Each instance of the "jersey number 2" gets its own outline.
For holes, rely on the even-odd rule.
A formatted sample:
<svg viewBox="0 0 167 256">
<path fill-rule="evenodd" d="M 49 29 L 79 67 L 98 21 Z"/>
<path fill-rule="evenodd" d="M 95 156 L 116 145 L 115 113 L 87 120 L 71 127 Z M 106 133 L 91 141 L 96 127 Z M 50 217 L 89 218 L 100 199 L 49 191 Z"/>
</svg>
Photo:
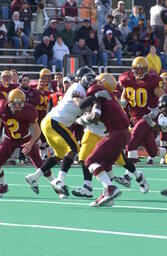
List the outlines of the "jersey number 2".
<svg viewBox="0 0 167 256">
<path fill-rule="evenodd" d="M 19 123 L 14 119 L 8 119 L 7 121 L 7 125 L 13 138 L 16 139 L 17 139 L 21 138 L 21 134 L 17 132 L 19 129 Z"/>
</svg>

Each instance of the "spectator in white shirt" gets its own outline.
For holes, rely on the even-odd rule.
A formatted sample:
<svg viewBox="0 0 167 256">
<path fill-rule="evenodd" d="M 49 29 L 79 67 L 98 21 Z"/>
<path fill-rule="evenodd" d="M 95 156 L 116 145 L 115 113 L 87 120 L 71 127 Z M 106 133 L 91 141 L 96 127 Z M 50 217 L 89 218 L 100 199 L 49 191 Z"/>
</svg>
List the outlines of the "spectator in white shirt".
<svg viewBox="0 0 167 256">
<path fill-rule="evenodd" d="M 159 40 L 159 47 L 162 52 L 164 48 L 165 34 L 165 27 L 161 17 L 161 12 L 167 8 L 164 8 L 162 5 L 163 0 L 156 0 L 156 5 L 152 6 L 150 10 L 150 24 L 153 29 L 155 33 L 155 34 Z"/>
<path fill-rule="evenodd" d="M 52 64 L 56 66 L 56 71 L 62 72 L 63 68 L 63 60 L 64 56 L 70 54 L 69 49 L 64 43 L 61 35 L 57 35 L 57 39 L 53 48 L 53 55 Z"/>
</svg>

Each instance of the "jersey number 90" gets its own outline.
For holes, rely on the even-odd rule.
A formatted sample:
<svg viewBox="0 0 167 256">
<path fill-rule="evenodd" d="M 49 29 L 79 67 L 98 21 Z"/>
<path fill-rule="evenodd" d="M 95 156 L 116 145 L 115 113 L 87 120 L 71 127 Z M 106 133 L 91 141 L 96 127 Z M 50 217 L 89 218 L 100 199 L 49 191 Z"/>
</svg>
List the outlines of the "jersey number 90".
<svg viewBox="0 0 167 256">
<path fill-rule="evenodd" d="M 133 87 L 127 87 L 126 90 L 127 98 L 129 103 L 131 107 L 145 107 L 147 103 L 147 92 L 145 88 L 139 88 L 135 90 Z"/>
</svg>

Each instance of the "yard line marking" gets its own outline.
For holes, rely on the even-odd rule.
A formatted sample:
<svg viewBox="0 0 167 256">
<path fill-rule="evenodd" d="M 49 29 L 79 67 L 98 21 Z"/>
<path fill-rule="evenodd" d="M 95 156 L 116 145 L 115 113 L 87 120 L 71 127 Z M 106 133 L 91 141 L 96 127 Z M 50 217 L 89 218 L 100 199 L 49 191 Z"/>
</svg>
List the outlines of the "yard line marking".
<svg viewBox="0 0 167 256">
<path fill-rule="evenodd" d="M 27 184 L 14 184 L 10 183 L 7 185 L 15 187 L 29 187 L 29 185 Z M 128 189 L 120 188 L 121 191 L 128 192 L 140 192 L 140 190 L 132 189 Z M 46 188 L 50 188 L 52 189 L 50 185 L 39 185 L 39 189 L 41 187 Z M 149 190 L 149 193 L 160 193 L 160 191 Z M 102 190 L 102 188 L 98 187 L 93 187 L 94 190 Z M 69 186 L 69 188 L 77 188 L 80 186 Z"/>
<path fill-rule="evenodd" d="M 78 232 L 89 233 L 102 234 L 120 236 L 126 236 L 142 238 L 158 239 L 163 240 L 167 240 L 167 236 L 161 235 L 157 235 L 147 234 L 137 233 L 121 232 L 109 230 L 88 229 L 82 228 L 68 227 L 56 226 L 38 225 L 30 224 L 26 224 L 12 223 L 0 222 L 0 226 L 16 227 L 20 228 L 24 228 L 43 229 L 56 230 L 65 231 L 69 231 Z"/>
<path fill-rule="evenodd" d="M 69 202 L 69 200 L 67 201 L 55 201 L 39 200 L 31 200 L 15 199 L 3 199 L 3 197 L 0 201 L 0 204 L 4 202 L 19 203 L 27 203 L 50 204 L 68 205 L 72 205 L 85 206 L 89 206 L 87 205 L 89 204 L 85 203 Z M 120 208 L 139 209 L 148 210 L 163 211 L 167 211 L 167 208 L 155 207 L 138 206 L 134 206 L 120 205 L 115 205 L 111 207 L 114 208 Z M 136 202 L 138 201 L 137 199 Z M 107 209 L 109 208 L 108 206 Z"/>
<path fill-rule="evenodd" d="M 25 172 L 27 173 L 23 172 L 11 172 L 13 171 L 9 172 L 11 171 L 6 171 L 5 174 L 9 174 L 22 175 L 27 175 L 31 173 L 34 173 L 32 172 Z M 146 176 L 147 180 L 158 181 L 167 181 L 167 178 L 162 179 L 164 178 L 151 178 L 147 177 Z M 68 174 L 68 177 L 83 177 L 82 173 L 81 175 L 77 174 L 76 174 Z"/>
</svg>

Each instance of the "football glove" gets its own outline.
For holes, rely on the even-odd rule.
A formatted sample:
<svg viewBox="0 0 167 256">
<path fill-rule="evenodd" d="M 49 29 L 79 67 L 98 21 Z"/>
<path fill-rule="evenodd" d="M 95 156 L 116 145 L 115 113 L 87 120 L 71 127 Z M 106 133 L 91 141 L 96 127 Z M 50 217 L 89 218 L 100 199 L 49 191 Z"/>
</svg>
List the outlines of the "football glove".
<svg viewBox="0 0 167 256">
<path fill-rule="evenodd" d="M 95 93 L 95 95 L 96 98 L 104 98 L 108 100 L 111 100 L 111 97 L 109 93 L 105 90 L 102 90 Z"/>
<path fill-rule="evenodd" d="M 148 114 L 149 115 L 144 115 L 143 117 L 146 121 L 149 126 L 152 127 L 152 128 L 156 126 L 156 124 L 152 119 L 150 115 Z"/>
<path fill-rule="evenodd" d="M 160 112 L 159 108 L 157 107 L 155 108 L 148 108 L 150 111 L 149 115 L 150 115 L 152 119 L 155 119 L 158 115 Z"/>
</svg>

